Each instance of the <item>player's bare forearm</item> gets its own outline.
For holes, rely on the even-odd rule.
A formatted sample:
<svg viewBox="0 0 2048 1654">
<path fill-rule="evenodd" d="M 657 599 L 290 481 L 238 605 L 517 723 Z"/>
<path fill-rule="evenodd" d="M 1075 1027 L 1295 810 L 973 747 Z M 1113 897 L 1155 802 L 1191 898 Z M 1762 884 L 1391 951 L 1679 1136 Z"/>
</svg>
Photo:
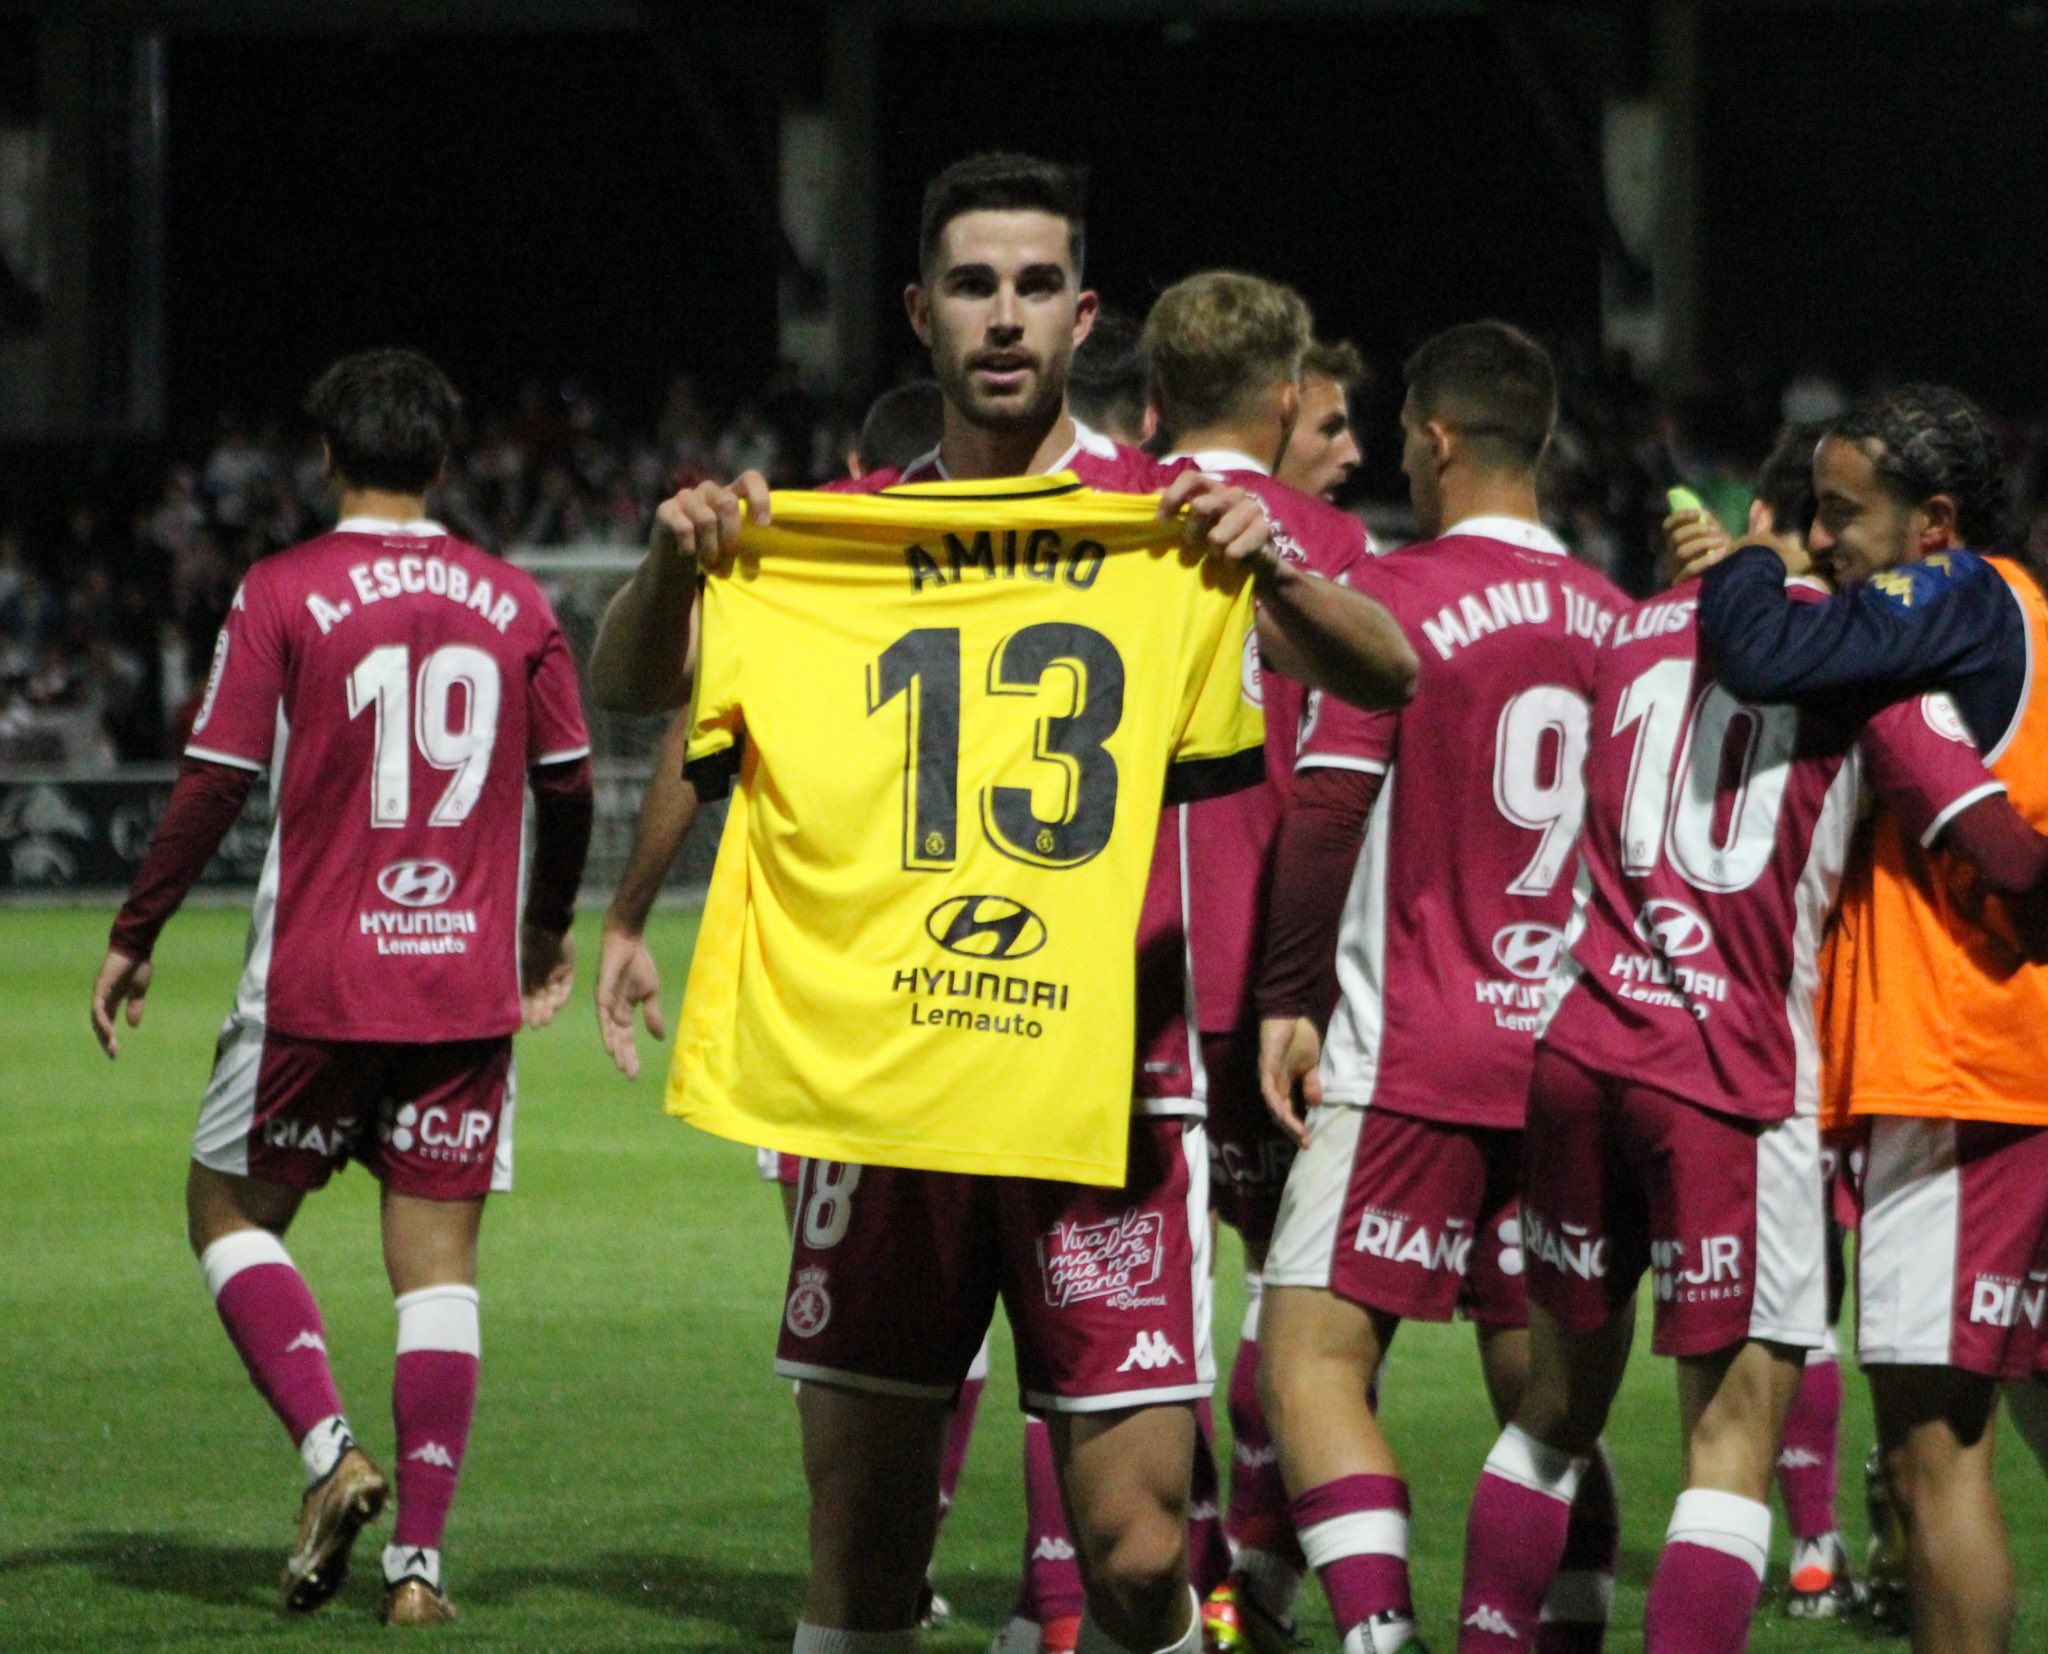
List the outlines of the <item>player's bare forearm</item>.
<svg viewBox="0 0 2048 1654">
<path fill-rule="evenodd" d="M 1259 642 L 1266 659 L 1284 675 L 1368 710 L 1399 708 L 1414 697 L 1419 671 L 1419 659 L 1392 615 L 1379 603 L 1360 592 L 1281 562 L 1262 575 L 1259 582 Z"/>
<path fill-rule="evenodd" d="M 658 747 L 646 794 L 643 799 L 626 865 L 606 916 L 606 925 L 639 936 L 694 820 L 698 803 L 696 790 L 682 773 L 692 710 L 686 703 L 675 717 Z"/>
<path fill-rule="evenodd" d="M 691 668 L 689 644 L 697 590 L 697 566 L 666 548 L 651 548 L 630 580 L 615 593 L 602 616 L 589 665 L 592 697 L 604 711 L 650 716 L 682 705 L 689 695 Z"/>
<path fill-rule="evenodd" d="M 723 568 L 738 545 L 743 522 L 769 523 L 772 505 L 764 476 L 749 470 L 729 485 L 705 483 L 678 491 L 657 506 L 647 554 L 631 579 L 611 600 L 601 621 L 591 663 L 592 694 L 601 707 L 622 713 L 650 714 L 679 708 L 688 696 L 695 655 L 693 620 L 699 570 Z"/>
</svg>

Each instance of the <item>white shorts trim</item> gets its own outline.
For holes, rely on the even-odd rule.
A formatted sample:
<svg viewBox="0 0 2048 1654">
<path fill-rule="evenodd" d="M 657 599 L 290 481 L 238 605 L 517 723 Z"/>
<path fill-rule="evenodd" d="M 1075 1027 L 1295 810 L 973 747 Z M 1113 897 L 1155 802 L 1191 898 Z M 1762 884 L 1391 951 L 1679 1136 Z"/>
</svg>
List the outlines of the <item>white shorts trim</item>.
<svg viewBox="0 0 2048 1654">
<path fill-rule="evenodd" d="M 1858 1260 L 1858 1337 L 1861 1362 L 1882 1365 L 1950 1365 L 1962 1196 L 1954 1124 L 1946 1120 L 1884 1115 L 1873 1118 L 1868 1142 Z"/>
<path fill-rule="evenodd" d="M 204 1091 L 192 1142 L 191 1158 L 199 1164 L 228 1175 L 248 1176 L 248 1140 L 254 1124 L 265 1034 L 264 1024 L 232 1015 L 223 1024 L 216 1051 L 216 1061 Z"/>
<path fill-rule="evenodd" d="M 1750 1330 L 1751 1338 L 1807 1349 L 1821 1348 L 1827 1335 L 1826 1200 L 1819 1129 L 1815 1118 L 1795 1116 L 1763 1129 L 1756 1139 L 1755 1273 Z"/>
<path fill-rule="evenodd" d="M 1310 1142 L 1294 1159 L 1283 1191 L 1264 1272 L 1265 1286 L 1330 1288 L 1348 1191 L 1366 1111 L 1354 1106 L 1326 1104 L 1310 1112 Z"/>
<path fill-rule="evenodd" d="M 908 1399 L 922 1399 L 951 1403 L 957 1392 L 956 1386 L 931 1385 L 879 1377 L 820 1366 L 777 1359 L 773 1368 L 779 1377 L 864 1393 Z"/>
<path fill-rule="evenodd" d="M 1189 1403 L 1212 1396 L 1213 1380 L 1208 1383 L 1193 1383 L 1142 1390 L 1076 1397 L 1065 1397 L 1029 1389 L 1021 1391 L 1023 1405 L 1030 1411 L 1071 1414 L 1083 1414 L 1156 1405 Z"/>
</svg>

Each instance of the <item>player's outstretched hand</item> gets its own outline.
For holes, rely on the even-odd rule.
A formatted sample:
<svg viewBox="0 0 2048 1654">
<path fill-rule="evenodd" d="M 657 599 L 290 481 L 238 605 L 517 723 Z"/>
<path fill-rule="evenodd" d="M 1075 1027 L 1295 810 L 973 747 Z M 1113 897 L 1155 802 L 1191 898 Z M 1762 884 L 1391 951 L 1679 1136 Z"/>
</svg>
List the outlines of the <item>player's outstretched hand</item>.
<svg viewBox="0 0 2048 1654">
<path fill-rule="evenodd" d="M 659 972 L 641 934 L 626 929 L 607 919 L 602 933 L 595 991 L 598 1025 L 605 1048 L 618 1070 L 629 1079 L 637 1079 L 641 1067 L 633 1023 L 636 1006 L 641 1012 L 649 1035 L 658 1041 L 665 1037 Z"/>
<path fill-rule="evenodd" d="M 1272 541 L 1272 525 L 1261 502 L 1252 494 L 1195 470 L 1187 470 L 1176 476 L 1162 493 L 1159 511 L 1163 520 L 1182 513 L 1184 537 L 1190 546 L 1259 574 L 1270 573 L 1279 563 Z"/>
<path fill-rule="evenodd" d="M 1692 509 L 1673 511 L 1662 523 L 1662 533 L 1668 567 L 1675 583 L 1695 578 L 1730 554 L 1734 543 L 1725 529 L 1710 513 Z"/>
<path fill-rule="evenodd" d="M 658 504 L 649 547 L 651 555 L 673 555 L 693 560 L 708 570 L 719 570 L 730 561 L 740 535 L 743 518 L 762 525 L 770 521 L 770 493 L 765 477 L 757 470 L 747 470 L 729 486 L 708 482 L 681 490 Z"/>
<path fill-rule="evenodd" d="M 1296 1102 L 1297 1087 L 1302 1101 L 1312 1108 L 1322 1103 L 1320 1072 L 1321 1041 L 1313 1021 L 1305 1017 L 1276 1017 L 1262 1020 L 1260 1031 L 1259 1075 L 1262 1094 L 1271 1115 L 1298 1147 L 1307 1147 L 1309 1133 Z"/>
<path fill-rule="evenodd" d="M 526 1027 L 533 1030 L 547 1026 L 568 998 L 573 987 L 574 964 L 573 945 L 568 935 L 523 923 L 521 931 L 522 1016 Z"/>
<path fill-rule="evenodd" d="M 92 993 L 91 1020 L 95 1036 L 110 1060 L 118 1056 L 117 1019 L 124 1005 L 127 1023 L 132 1028 L 140 1025 L 153 972 L 152 962 L 136 960 L 116 950 L 109 950 L 100 968 Z"/>
</svg>

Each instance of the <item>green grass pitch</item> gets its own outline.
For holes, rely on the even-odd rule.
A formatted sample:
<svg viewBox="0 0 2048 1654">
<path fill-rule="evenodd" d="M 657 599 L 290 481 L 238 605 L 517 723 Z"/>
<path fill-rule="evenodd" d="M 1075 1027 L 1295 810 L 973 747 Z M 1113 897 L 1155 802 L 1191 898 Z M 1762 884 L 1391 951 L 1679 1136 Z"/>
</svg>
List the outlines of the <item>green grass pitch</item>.
<svg viewBox="0 0 2048 1654">
<path fill-rule="evenodd" d="M 495 1204 L 485 1227 L 483 1394 L 449 1538 L 448 1583 L 465 1617 L 430 1640 L 448 1647 L 786 1649 L 804 1572 L 802 1496 L 790 1397 L 769 1371 L 785 1257 L 777 1206 L 745 1152 L 662 1117 L 656 1074 L 630 1087 L 612 1075 L 596 1041 L 586 989 L 595 925 L 584 920 L 578 996 L 556 1029 L 520 1040 L 519 1191 Z M 109 1065 L 89 1037 L 85 997 L 105 939 L 105 911 L 0 910 L 0 1496 L 0 1649 L 174 1646 L 244 1648 L 381 1641 L 373 1560 L 389 1519 L 368 1535 L 355 1580 L 316 1620 L 286 1622 L 272 1588 L 295 1510 L 298 1463 L 222 1337 L 183 1239 L 181 1173 L 195 1105 L 241 952 L 241 913 L 189 911 L 166 933 L 146 1021 Z M 1433 1645 L 1451 1647 L 1465 1500 L 1492 1437 L 1467 1329 L 1418 1326 L 1405 1331 L 1386 1378 L 1386 1416 L 1414 1489 L 1415 1589 Z M 322 1302 L 343 1394 L 371 1452 L 388 1462 L 392 1314 L 376 1253 L 370 1180 L 351 1172 L 307 1205 L 290 1245 Z M 1005 1337 L 960 1496 L 940 1542 L 936 1575 L 959 1617 L 929 1648 L 979 1650 L 1008 1614 L 1020 1551 L 1019 1423 Z M 1676 1473 L 1670 1368 L 1640 1355 L 1609 1431 L 1623 1476 L 1625 1545 L 1612 1649 L 1637 1649 L 1642 1596 L 1670 1508 Z M 2018 1649 L 2048 1648 L 2048 1490 L 2021 1445 L 2005 1441 L 2003 1472 L 2023 1594 Z M 1864 1532 L 1856 1467 L 1869 1437 L 1867 1402 L 1852 1380 L 1842 1517 L 1859 1554 Z M 1751 1646 L 1776 1651 L 1864 1642 L 1848 1628 L 1787 1624 L 1767 1607 Z M 680 989 L 695 917 L 662 915 L 656 935 L 672 1004 Z M 1218 1330 L 1234 1333 L 1241 1303 L 1234 1243 L 1224 1241 Z M 1334 1647 L 1316 1595 L 1309 1593 L 1318 1646 Z"/>
</svg>

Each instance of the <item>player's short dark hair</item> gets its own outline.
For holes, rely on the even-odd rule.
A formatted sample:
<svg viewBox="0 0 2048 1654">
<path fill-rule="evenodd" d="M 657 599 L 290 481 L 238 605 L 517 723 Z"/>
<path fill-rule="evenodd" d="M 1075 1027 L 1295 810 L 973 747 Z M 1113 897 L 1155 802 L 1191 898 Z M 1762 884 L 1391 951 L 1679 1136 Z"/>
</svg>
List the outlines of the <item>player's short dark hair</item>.
<svg viewBox="0 0 2048 1654">
<path fill-rule="evenodd" d="M 1476 462 L 1503 469 L 1534 470 L 1547 445 L 1557 417 L 1558 395 L 1556 374 L 1546 349 L 1529 334 L 1503 321 L 1487 320 L 1455 326 L 1425 341 L 1406 361 L 1403 372 L 1408 395 L 1421 419 L 1440 421 L 1463 436 Z"/>
<path fill-rule="evenodd" d="M 1990 546 L 2000 539 L 2007 504 L 2002 449 L 1989 419 L 1980 405 L 1958 390 L 1933 384 L 1909 384 L 1871 395 L 1854 404 L 1827 427 L 1826 436 L 1855 443 L 1870 459 L 1881 482 L 1898 500 L 1913 506 L 1936 494 L 1946 494 L 1955 501 L 1958 533 L 1972 547 Z"/>
<path fill-rule="evenodd" d="M 1349 340 L 1313 340 L 1302 358 L 1301 370 L 1303 378 L 1316 377 L 1332 379 L 1348 392 L 1358 389 L 1366 378 L 1367 364 L 1357 345 Z"/>
<path fill-rule="evenodd" d="M 349 485 L 409 494 L 423 493 L 435 482 L 446 461 L 461 403 L 453 384 L 434 363 L 415 351 L 403 349 L 380 349 L 344 357 L 322 373 L 309 390 L 303 405 L 327 443 L 335 472 Z"/>
<path fill-rule="evenodd" d="M 1141 425 L 1152 387 L 1151 368 L 1142 348 L 1142 323 L 1123 309 L 1102 305 L 1098 310 L 1091 330 L 1074 354 L 1068 382 L 1069 409 L 1083 422 L 1103 429 L 1134 430 Z"/>
<path fill-rule="evenodd" d="M 1784 427 L 1760 468 L 1754 485 L 1755 498 L 1764 504 L 1776 533 L 1798 533 L 1803 539 L 1810 531 L 1818 510 L 1813 475 L 1814 451 L 1826 428 L 1824 422 L 1795 422 Z"/>
<path fill-rule="evenodd" d="M 919 233 L 919 266 L 922 273 L 931 271 L 945 228 L 956 218 L 973 211 L 1042 211 L 1067 220 L 1069 252 L 1077 277 L 1084 262 L 1087 169 L 1011 152 L 985 152 L 954 162 L 931 180 L 924 194 Z"/>
<path fill-rule="evenodd" d="M 935 380 L 919 380 L 887 389 L 871 404 L 862 424 L 855 447 L 864 470 L 901 469 L 938 447 L 943 435 L 943 393 Z"/>
<path fill-rule="evenodd" d="M 1160 295 L 1147 318 L 1143 336 L 1166 426 L 1176 437 L 1242 413 L 1257 393 L 1298 378 L 1302 356 L 1311 338 L 1312 320 L 1307 303 L 1289 286 L 1235 271 L 1205 271 L 1177 282 Z"/>
</svg>

